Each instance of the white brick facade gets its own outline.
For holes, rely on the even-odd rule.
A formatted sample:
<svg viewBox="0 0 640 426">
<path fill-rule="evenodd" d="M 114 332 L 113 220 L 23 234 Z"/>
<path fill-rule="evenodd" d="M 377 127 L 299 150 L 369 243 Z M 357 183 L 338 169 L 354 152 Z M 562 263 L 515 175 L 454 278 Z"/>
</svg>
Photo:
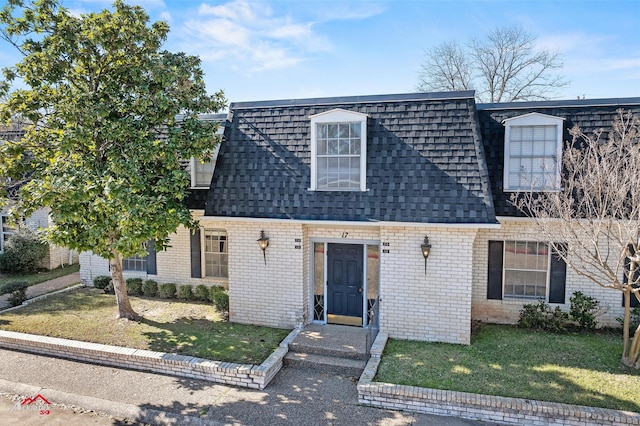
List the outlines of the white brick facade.
<svg viewBox="0 0 640 426">
<path fill-rule="evenodd" d="M 358 226 L 358 223 L 333 226 L 281 221 L 229 220 L 201 217 L 200 224 L 203 229 L 224 229 L 228 235 L 229 275 L 228 280 L 205 278 L 190 278 L 190 238 L 188 230 L 180 229 L 171 239 L 171 247 L 165 252 L 157 252 L 157 275 L 125 271 L 125 277 L 138 276 L 145 279 L 153 279 L 161 283 L 221 285 L 228 287 L 230 299 L 230 320 L 235 322 L 287 328 L 309 323 L 313 317 L 311 269 L 311 257 L 313 242 L 372 244 L 379 245 L 379 261 L 380 328 L 394 338 L 400 338 L 468 344 L 470 340 L 472 262 L 462 257 L 464 253 L 471 253 L 477 229 L 433 227 Z M 89 253 L 81 253 L 81 276 L 84 284 L 89 284 L 95 276 L 109 274 L 107 261 Z M 425 234 L 430 237 L 433 247 L 425 276 L 423 258 L 420 250 Z M 266 250 L 266 265 L 257 241 L 262 229 L 269 238 L 269 246 Z"/>
<path fill-rule="evenodd" d="M 436 341 L 465 344 L 470 344 L 471 304 L 470 295 L 471 289 L 472 265 L 469 258 L 476 233 L 476 229 L 446 228 L 386 227 L 381 229 L 381 242 L 390 244 L 380 248 L 389 249 L 389 254 L 381 250 L 381 265 L 380 280 L 381 296 L 380 311 L 381 331 L 387 332 L 391 337 L 417 340 Z M 427 271 L 425 276 L 424 261 L 420 248 L 425 235 L 429 236 L 432 247 L 431 253 L 427 261 Z"/>
<path fill-rule="evenodd" d="M 544 241 L 532 223 L 518 219 L 512 220 L 502 218 L 500 229 L 485 229 L 478 232 L 473 248 L 473 278 L 472 319 L 495 323 L 516 323 L 519 317 L 519 313 L 524 303 L 536 303 L 531 300 L 487 300 L 488 240 Z M 570 298 L 574 292 L 580 291 L 586 295 L 596 298 L 605 309 L 607 313 L 598 318 L 599 325 L 606 326 L 620 326 L 615 318 L 623 316 L 622 299 L 621 292 L 601 287 L 589 280 L 578 275 L 567 266 L 566 275 L 565 304 L 551 304 L 552 307 L 559 306 L 564 310 L 568 312 L 570 305 Z"/>
</svg>

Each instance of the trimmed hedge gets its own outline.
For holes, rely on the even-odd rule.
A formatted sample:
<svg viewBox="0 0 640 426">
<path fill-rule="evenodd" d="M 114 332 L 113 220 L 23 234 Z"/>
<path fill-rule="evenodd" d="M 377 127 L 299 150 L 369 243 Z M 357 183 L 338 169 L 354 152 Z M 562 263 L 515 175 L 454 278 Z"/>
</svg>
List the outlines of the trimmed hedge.
<svg viewBox="0 0 640 426">
<path fill-rule="evenodd" d="M 143 280 L 140 278 L 129 278 L 127 279 L 126 280 L 126 286 L 128 295 L 137 296 L 139 296 L 143 294 Z"/>
<path fill-rule="evenodd" d="M 109 276 L 98 276 L 94 278 L 93 283 L 94 287 L 97 289 L 104 290 L 111 282 L 111 277 Z"/>
<path fill-rule="evenodd" d="M 189 285 L 181 285 L 177 290 L 177 298 L 183 300 L 193 300 L 194 298 L 192 287 Z"/>
<path fill-rule="evenodd" d="M 159 285 L 159 289 L 158 296 L 161 298 L 175 298 L 176 296 L 176 285 L 173 283 L 167 283 Z"/>
<path fill-rule="evenodd" d="M 147 280 L 143 282 L 142 291 L 144 296 L 152 297 L 156 297 L 158 293 L 158 284 L 156 281 L 152 280 Z"/>
<path fill-rule="evenodd" d="M 209 291 L 208 287 L 202 284 L 195 286 L 194 294 L 194 298 L 197 300 L 204 301 L 209 301 Z"/>
</svg>

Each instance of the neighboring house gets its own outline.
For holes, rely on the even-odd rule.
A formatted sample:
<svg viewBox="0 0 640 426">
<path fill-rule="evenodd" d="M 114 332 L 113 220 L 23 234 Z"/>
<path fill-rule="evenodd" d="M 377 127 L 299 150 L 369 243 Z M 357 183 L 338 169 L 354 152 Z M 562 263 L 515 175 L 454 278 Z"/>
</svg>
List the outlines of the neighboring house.
<svg viewBox="0 0 640 426">
<path fill-rule="evenodd" d="M 47 269 L 54 269 L 61 266 L 78 263 L 79 259 L 78 253 L 67 248 L 50 244 L 40 266 Z M 24 226 L 34 231 L 40 228 L 47 228 L 51 223 L 51 219 L 47 209 L 39 209 L 34 214 L 29 217 L 24 219 L 20 226 Z M 9 207 L 8 206 L 0 210 L 0 253 L 4 252 L 6 243 L 12 234 L 16 232 L 16 228 L 10 226 L 8 214 Z M 22 129 L 18 126 L 13 125 L 9 127 L 0 128 L 0 144 L 4 140 L 15 140 L 22 137 L 23 133 Z M 17 194 L 10 192 L 10 197 L 15 197 Z"/>
<path fill-rule="evenodd" d="M 516 322 L 521 305 L 540 299 L 567 309 L 573 290 L 593 295 L 609 308 L 603 323 L 613 325 L 622 312 L 620 294 L 585 282 L 552 255 L 528 219 L 522 218 L 508 202 L 510 192 L 539 181 L 547 188 L 559 185 L 558 161 L 568 128 L 578 123 L 586 131 L 609 126 L 618 107 L 640 112 L 640 98 L 629 99 L 564 101 L 477 105 L 471 91 L 233 103 L 226 118 L 223 143 L 215 160 L 194 182 L 210 182 L 208 189 L 194 184 L 188 203 L 201 228 L 194 232 L 179 228 L 167 251 L 125 260 L 125 275 L 181 284 L 225 285 L 230 291 L 230 321 L 288 328 L 312 322 L 367 326 L 374 321 L 392 337 L 469 344 L 472 320 Z M 89 253 L 81 253 L 81 277 L 88 285 L 95 276 L 109 274 L 107 261 Z M 431 247 L 429 257 L 422 257 L 426 236 Z"/>
</svg>

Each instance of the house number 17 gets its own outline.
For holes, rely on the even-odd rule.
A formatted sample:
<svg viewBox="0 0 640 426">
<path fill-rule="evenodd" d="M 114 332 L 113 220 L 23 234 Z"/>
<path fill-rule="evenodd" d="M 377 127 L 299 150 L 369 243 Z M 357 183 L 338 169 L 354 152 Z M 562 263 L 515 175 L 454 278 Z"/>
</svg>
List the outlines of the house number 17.
<svg viewBox="0 0 640 426">
<path fill-rule="evenodd" d="M 347 232 L 343 232 L 341 237 L 343 238 L 343 239 L 348 237 L 349 233 Z"/>
</svg>

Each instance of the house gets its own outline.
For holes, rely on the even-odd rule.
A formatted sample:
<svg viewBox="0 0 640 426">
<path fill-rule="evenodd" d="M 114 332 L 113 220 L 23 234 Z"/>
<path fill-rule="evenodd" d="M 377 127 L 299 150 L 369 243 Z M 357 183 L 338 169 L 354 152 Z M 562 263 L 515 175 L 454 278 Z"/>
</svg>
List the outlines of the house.
<svg viewBox="0 0 640 426">
<path fill-rule="evenodd" d="M 233 103 L 225 119 L 224 142 L 200 183 L 209 182 L 208 187 L 193 185 L 188 203 L 200 223 L 199 231 L 177 230 L 167 251 L 124 260 L 125 275 L 181 284 L 223 285 L 229 289 L 231 321 L 288 328 L 313 322 L 344 324 L 362 327 L 378 326 L 392 337 L 469 344 L 472 320 L 514 323 L 523 304 L 542 299 L 568 310 L 571 292 L 578 290 L 596 297 L 609 308 L 603 323 L 613 325 L 622 312 L 620 294 L 585 282 L 555 258 L 528 219 L 522 217 L 508 202 L 510 192 L 522 188 L 523 179 L 552 185 L 559 184 L 559 169 L 545 166 L 556 163 L 569 128 L 578 123 L 585 131 L 609 126 L 617 108 L 640 112 L 640 98 L 488 104 L 476 104 L 473 91 L 442 93 L 422 93 Z M 108 274 L 108 262 L 90 253 L 81 253 L 81 277 L 88 285 L 95 276 Z"/>
<path fill-rule="evenodd" d="M 50 244 L 40 265 L 42 268 L 51 269 L 66 265 L 75 264 L 79 263 L 79 257 L 78 253 L 65 247 Z M 0 210 L 0 253 L 4 252 L 6 244 L 11 235 L 15 233 L 16 229 L 9 221 L 9 205 Z M 47 228 L 51 223 L 51 219 L 47 209 L 38 209 L 34 214 L 24 220 L 19 226 L 24 226 L 34 231 L 40 228 Z M 22 137 L 23 131 L 20 127 L 15 125 L 8 127 L 0 127 L 0 144 L 4 140 L 15 140 Z M 10 197 L 16 195 L 10 193 Z"/>
</svg>

